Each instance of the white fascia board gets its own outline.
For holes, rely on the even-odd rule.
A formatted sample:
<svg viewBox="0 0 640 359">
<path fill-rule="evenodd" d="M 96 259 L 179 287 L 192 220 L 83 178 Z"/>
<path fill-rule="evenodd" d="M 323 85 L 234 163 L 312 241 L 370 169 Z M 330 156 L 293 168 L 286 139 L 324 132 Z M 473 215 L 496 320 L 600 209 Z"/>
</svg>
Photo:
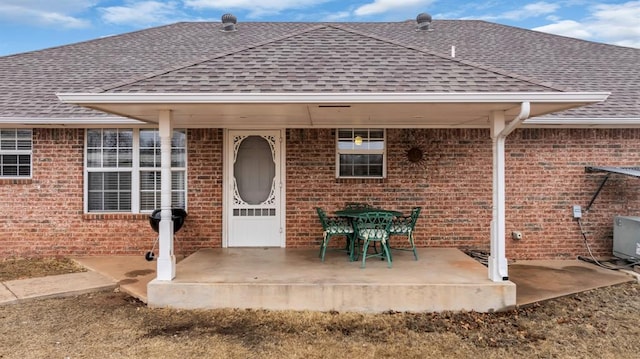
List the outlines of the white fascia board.
<svg viewBox="0 0 640 359">
<path fill-rule="evenodd" d="M 308 103 L 325 104 L 376 103 L 521 103 L 525 101 L 533 103 L 592 103 L 604 101 L 611 94 L 607 92 L 488 92 L 480 93 L 99 93 L 57 93 L 58 98 L 63 102 L 78 104 L 125 104 L 129 103 L 144 104 L 176 104 L 180 103 L 193 104 L 237 103 L 274 104 Z"/>
<path fill-rule="evenodd" d="M 28 127 L 47 126 L 74 127 L 85 127 L 88 125 L 111 125 L 115 126 L 126 125 L 130 126 L 137 125 L 146 125 L 147 123 L 138 120 L 122 117 L 110 116 L 112 117 L 85 117 L 63 118 L 47 118 L 43 117 L 33 118 L 9 117 L 0 117 L 0 127 L 11 126 L 24 126 Z"/>
<path fill-rule="evenodd" d="M 530 118 L 524 121 L 522 125 L 523 127 L 530 126 L 540 127 L 549 126 L 558 126 L 573 127 L 577 126 L 584 127 L 633 127 L 640 127 L 640 117 L 623 118 L 611 117 L 584 118 L 576 117 L 540 117 L 538 118 Z"/>
</svg>

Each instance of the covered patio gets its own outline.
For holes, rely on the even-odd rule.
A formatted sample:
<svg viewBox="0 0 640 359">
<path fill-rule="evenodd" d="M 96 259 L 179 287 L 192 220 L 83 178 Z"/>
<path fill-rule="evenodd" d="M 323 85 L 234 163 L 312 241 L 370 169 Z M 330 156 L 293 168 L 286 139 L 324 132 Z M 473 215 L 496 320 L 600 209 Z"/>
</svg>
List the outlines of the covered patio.
<svg viewBox="0 0 640 359">
<path fill-rule="evenodd" d="M 493 158 L 492 169 L 492 219 L 487 237 L 490 244 L 489 269 L 481 268 L 489 282 L 510 286 L 505 249 L 506 226 L 505 221 L 505 140 L 514 130 L 527 125 L 527 119 L 603 101 L 609 96 L 607 92 L 561 92 L 542 87 L 547 91 L 535 92 L 362 93 L 116 93 L 59 93 L 58 97 L 61 101 L 128 117 L 158 126 L 161 140 L 162 218 L 160 222 L 157 278 L 149 287 L 166 288 L 161 295 L 150 295 L 150 305 L 168 305 L 164 300 L 175 287 L 162 282 L 179 282 L 181 277 L 177 272 L 171 216 L 171 135 L 173 128 L 208 127 L 230 129 L 338 128 L 342 127 L 365 128 L 481 128 L 490 130 Z M 483 296 L 497 300 L 489 305 L 481 305 L 484 310 L 504 309 L 515 304 L 515 295 Z M 223 211 L 223 248 L 228 234 L 229 215 Z M 229 206 L 229 182 L 224 190 L 223 207 Z M 213 274 L 216 269 L 225 274 L 221 267 L 224 261 L 211 261 Z M 281 228 L 282 247 L 286 247 L 286 222 Z M 230 290 L 228 297 L 236 304 L 238 297 Z M 562 126 L 562 121 L 556 123 L 546 122 L 545 126 Z M 404 276 L 395 273 L 389 284 Z M 290 270 L 295 274 L 302 266 L 293 266 Z M 256 296 L 270 296 L 256 289 Z M 183 291 L 176 289 L 174 294 L 181 298 Z M 341 294 L 332 293 L 330 297 L 340 298 Z M 359 300 L 363 296 L 357 295 L 350 300 Z M 287 188 L 284 177 L 281 187 Z M 187 282 L 200 280 L 191 277 Z M 180 301 L 188 301 L 188 297 L 182 297 Z M 459 308 L 450 304 L 449 309 Z M 230 170 L 227 162 L 225 172 Z M 354 279 L 348 276 L 349 284 Z M 328 308 L 334 304 L 323 304 Z M 281 211 L 286 213 L 286 205 Z"/>
</svg>

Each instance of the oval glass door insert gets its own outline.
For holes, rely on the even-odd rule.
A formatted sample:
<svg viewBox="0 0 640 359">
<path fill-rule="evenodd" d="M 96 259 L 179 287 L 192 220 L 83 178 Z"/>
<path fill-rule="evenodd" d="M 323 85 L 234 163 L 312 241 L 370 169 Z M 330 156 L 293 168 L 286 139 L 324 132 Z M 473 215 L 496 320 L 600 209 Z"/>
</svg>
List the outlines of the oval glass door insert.
<svg viewBox="0 0 640 359">
<path fill-rule="evenodd" d="M 259 205 L 269 202 L 274 193 L 274 184 L 276 166 L 273 156 L 273 146 L 266 138 L 259 136 L 253 135 L 251 136 L 236 138 L 235 149 L 234 178 L 235 180 L 234 202 L 240 204 Z"/>
</svg>

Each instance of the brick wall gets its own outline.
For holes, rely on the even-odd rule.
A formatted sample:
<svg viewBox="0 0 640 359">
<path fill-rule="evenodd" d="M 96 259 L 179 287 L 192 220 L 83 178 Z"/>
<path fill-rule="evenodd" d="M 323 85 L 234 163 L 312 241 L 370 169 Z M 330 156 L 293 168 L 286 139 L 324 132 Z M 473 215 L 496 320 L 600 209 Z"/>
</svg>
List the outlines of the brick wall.
<svg viewBox="0 0 640 359">
<path fill-rule="evenodd" d="M 606 174 L 600 173 L 585 173 L 585 166 L 640 166 L 640 129 L 610 129 L 606 130 L 586 129 L 562 130 L 540 129 L 526 129 L 517 131 L 507 139 L 507 231 L 516 230 L 523 231 L 523 241 L 507 240 L 507 256 L 513 258 L 573 258 L 577 255 L 588 255 L 578 224 L 572 217 L 571 206 L 576 204 L 586 208 Z M 583 213 L 583 225 L 587 234 L 588 243 L 596 254 L 611 255 L 613 234 L 613 218 L 617 215 L 627 215 L 640 216 L 640 178 L 615 174 L 610 177 L 588 213 Z"/>
<path fill-rule="evenodd" d="M 83 175 L 84 129 L 33 129 L 33 175 L 31 180 L 0 180 L 0 258 L 13 257 L 26 257 L 121 254 L 143 256 L 146 251 L 150 250 L 156 237 L 148 222 L 148 215 L 142 214 L 83 214 Z M 189 213 L 188 222 L 177 235 L 175 250 L 178 255 L 192 253 L 196 248 L 221 246 L 222 131 L 218 129 L 199 129 L 188 131 L 188 205 Z"/>
<path fill-rule="evenodd" d="M 335 179 L 335 131 L 324 130 L 289 130 L 287 139 L 288 247 L 303 247 L 320 241 L 320 227 L 313 208 L 319 206 L 331 212 L 350 202 L 365 202 L 408 212 L 412 206 L 422 206 L 423 210 L 416 229 L 416 244 L 420 246 L 453 247 L 488 251 L 492 200 L 492 151 L 489 130 L 388 130 L 388 177 L 384 180 L 359 180 L 343 181 Z M 591 165 L 636 166 L 640 163 L 640 130 L 620 129 L 606 130 L 520 129 L 507 139 L 506 154 L 507 257 L 511 259 L 556 258 L 574 258 L 588 253 L 577 223 L 571 216 L 571 206 L 577 204 L 586 207 L 602 180 L 604 174 L 586 174 L 583 167 Z M 610 255 L 612 244 L 612 224 L 614 215 L 640 215 L 640 179 L 613 174 L 590 211 L 584 214 L 583 223 L 592 250 L 598 255 Z M 418 144 L 426 153 L 425 161 L 418 165 L 408 163 L 405 154 L 411 144 Z M 513 240 L 510 236 L 511 231 L 521 231 L 523 240 Z"/>
<path fill-rule="evenodd" d="M 377 206 L 400 210 L 408 213 L 413 206 L 424 207 L 417 225 L 416 246 L 485 247 L 488 242 L 489 224 L 491 217 L 491 144 L 488 131 L 474 130 L 388 130 L 387 169 L 387 178 L 383 180 L 335 180 L 335 130 L 291 130 L 287 142 L 287 196 L 288 223 L 293 220 L 301 225 L 296 228 L 288 227 L 288 246 L 303 246 L 320 240 L 320 228 L 313 207 L 319 206 L 330 212 L 340 208 L 347 202 L 365 202 Z M 412 164 L 406 158 L 406 152 L 413 144 L 419 144 L 426 154 L 424 163 Z M 309 139 L 316 139 L 313 146 L 309 145 Z"/>
<path fill-rule="evenodd" d="M 383 180 L 335 180 L 335 131 L 330 129 L 293 129 L 287 131 L 287 247 L 316 247 L 322 233 L 314 207 L 319 206 L 330 212 L 349 202 L 362 201 L 407 212 L 414 206 L 422 206 L 423 210 L 417 226 L 416 241 L 418 246 L 452 247 L 488 250 L 491 214 L 492 152 L 488 130 L 408 130 L 388 129 L 388 177 Z M 605 130 L 519 129 L 507 139 L 507 234 L 515 230 L 523 233 L 523 239 L 518 241 L 507 238 L 507 257 L 511 259 L 542 258 L 569 258 L 587 254 L 577 223 L 571 218 L 571 205 L 576 204 L 586 207 L 602 180 L 604 174 L 586 174 L 583 167 L 590 165 L 635 166 L 640 163 L 640 130 L 621 129 Z M 84 129 L 34 129 L 33 164 L 33 180 L 0 180 L 0 258 L 15 257 L 121 254 L 142 255 L 151 248 L 156 235 L 149 226 L 147 215 L 83 215 L 83 155 Z M 199 248 L 221 246 L 222 226 L 222 129 L 189 129 L 188 134 L 188 220 L 177 235 L 176 250 L 177 255 L 188 254 Z M 612 222 L 615 215 L 640 215 L 640 179 L 613 174 L 590 210 L 584 214 L 583 223 L 595 254 L 611 254 Z M 422 148 L 426 155 L 423 163 L 413 164 L 406 159 L 406 152 L 414 143 Z"/>
<path fill-rule="evenodd" d="M 91 232 L 106 231 L 103 223 L 94 223 L 95 227 L 83 225 L 83 189 L 82 185 L 83 169 L 83 131 L 76 129 L 56 129 L 42 130 L 34 129 L 33 134 L 32 180 L 2 181 L 0 187 L 2 202 L 0 223 L 2 230 L 2 256 L 36 256 L 88 252 L 101 253 L 105 247 L 100 239 L 91 236 Z M 117 233 L 118 228 L 112 230 Z"/>
<path fill-rule="evenodd" d="M 189 129 L 188 134 L 188 193 L 187 197 L 188 221 L 181 231 L 177 233 L 178 238 L 175 242 L 175 250 L 178 255 L 189 254 L 201 248 L 221 247 L 222 239 L 222 215 L 223 145 L 223 131 L 219 129 Z"/>
</svg>

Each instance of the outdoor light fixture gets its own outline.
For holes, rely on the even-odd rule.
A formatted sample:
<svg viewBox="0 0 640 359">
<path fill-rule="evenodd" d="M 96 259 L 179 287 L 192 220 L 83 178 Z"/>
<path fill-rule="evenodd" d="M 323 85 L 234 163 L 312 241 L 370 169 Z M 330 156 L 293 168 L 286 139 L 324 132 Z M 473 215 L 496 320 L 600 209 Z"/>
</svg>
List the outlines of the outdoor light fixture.
<svg viewBox="0 0 640 359">
<path fill-rule="evenodd" d="M 363 141 L 362 137 L 360 136 L 356 136 L 354 141 L 356 146 L 358 146 L 362 145 Z"/>
</svg>

